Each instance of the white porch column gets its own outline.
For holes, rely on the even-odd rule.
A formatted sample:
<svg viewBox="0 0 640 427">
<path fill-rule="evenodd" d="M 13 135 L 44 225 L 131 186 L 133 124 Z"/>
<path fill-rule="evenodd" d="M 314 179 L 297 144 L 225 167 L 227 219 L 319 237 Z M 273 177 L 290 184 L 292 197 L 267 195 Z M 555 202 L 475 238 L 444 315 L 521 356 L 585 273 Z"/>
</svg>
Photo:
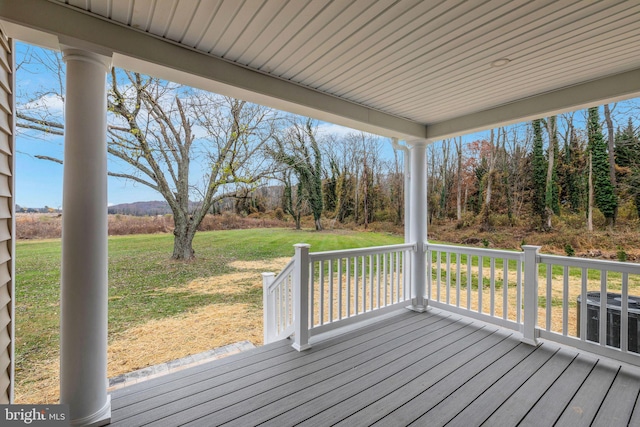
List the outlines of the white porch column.
<svg viewBox="0 0 640 427">
<path fill-rule="evenodd" d="M 427 199 L 426 140 L 407 141 L 410 152 L 410 183 L 409 194 L 410 206 L 409 229 L 410 241 L 417 243 L 417 249 L 413 254 L 411 261 L 411 285 L 412 304 L 408 307 L 415 311 L 422 312 L 426 310 L 427 302 L 425 298 L 426 290 L 426 263 L 425 246 L 427 239 Z"/>
<path fill-rule="evenodd" d="M 62 245 L 60 402 L 70 405 L 71 425 L 100 426 L 109 424 L 111 416 L 110 397 L 107 393 L 107 325 L 108 285 L 107 213 L 106 78 L 110 59 L 82 50 L 63 47 L 63 56 L 66 66 L 65 136 L 64 155 Z"/>
</svg>

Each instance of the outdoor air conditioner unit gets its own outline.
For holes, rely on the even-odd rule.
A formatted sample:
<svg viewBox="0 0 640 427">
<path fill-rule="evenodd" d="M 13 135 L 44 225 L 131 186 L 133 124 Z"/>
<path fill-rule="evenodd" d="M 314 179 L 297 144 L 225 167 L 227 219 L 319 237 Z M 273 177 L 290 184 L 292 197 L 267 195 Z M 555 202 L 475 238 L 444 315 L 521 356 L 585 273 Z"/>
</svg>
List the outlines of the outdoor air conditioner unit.
<svg viewBox="0 0 640 427">
<path fill-rule="evenodd" d="M 621 324 L 621 295 L 616 293 L 607 293 L 606 328 L 607 333 L 606 340 L 607 345 L 613 347 L 620 348 Z M 640 296 L 628 296 L 628 350 L 631 352 L 639 353 L 640 335 Z M 600 292 L 587 292 L 587 317 L 586 340 L 599 343 Z M 582 336 L 581 335 L 580 327 L 581 323 L 581 296 L 577 297 L 577 319 L 578 337 Z"/>
</svg>

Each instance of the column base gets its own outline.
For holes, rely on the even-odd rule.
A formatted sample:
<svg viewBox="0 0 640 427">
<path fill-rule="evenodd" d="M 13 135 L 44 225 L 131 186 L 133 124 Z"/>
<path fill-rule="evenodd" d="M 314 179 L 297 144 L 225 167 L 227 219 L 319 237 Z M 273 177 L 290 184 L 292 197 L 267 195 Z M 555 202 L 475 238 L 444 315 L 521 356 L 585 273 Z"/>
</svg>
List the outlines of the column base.
<svg viewBox="0 0 640 427">
<path fill-rule="evenodd" d="M 104 406 L 100 410 L 95 413 L 80 419 L 70 420 L 70 426 L 93 427 L 100 427 L 105 426 L 111 423 L 111 396 L 107 394 L 107 400 Z"/>
<path fill-rule="evenodd" d="M 411 300 L 411 305 L 407 306 L 406 308 L 413 311 L 421 313 L 427 311 L 428 306 L 428 302 L 425 298 L 417 299 L 419 298 L 415 298 Z"/>
<path fill-rule="evenodd" d="M 300 345 L 298 343 L 294 343 L 293 342 L 292 347 L 299 352 L 307 350 L 311 348 L 310 344 L 306 344 Z"/>
</svg>

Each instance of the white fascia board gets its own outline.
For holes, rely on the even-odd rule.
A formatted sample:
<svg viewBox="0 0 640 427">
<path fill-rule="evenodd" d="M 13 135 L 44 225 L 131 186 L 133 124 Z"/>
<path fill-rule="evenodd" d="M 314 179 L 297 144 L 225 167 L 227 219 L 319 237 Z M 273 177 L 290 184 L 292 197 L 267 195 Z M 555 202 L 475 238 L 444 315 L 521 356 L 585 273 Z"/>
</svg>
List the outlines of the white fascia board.
<svg viewBox="0 0 640 427">
<path fill-rule="evenodd" d="M 385 113 L 240 66 L 134 29 L 101 19 L 70 7 L 45 0 L 0 0 L 0 19 L 10 24 L 5 26 L 10 30 L 14 24 L 57 36 L 59 43 L 85 49 L 108 56 L 113 55 L 113 65 L 130 69 L 192 86 L 322 120 L 389 137 L 408 138 L 426 138 L 426 125 Z M 27 31 L 21 30 L 16 38 L 26 42 L 31 42 Z"/>
<path fill-rule="evenodd" d="M 619 101 L 640 96 L 640 68 L 564 88 L 475 113 L 427 125 L 427 135 L 430 140 L 438 140 L 462 135 L 535 119 Z"/>
</svg>

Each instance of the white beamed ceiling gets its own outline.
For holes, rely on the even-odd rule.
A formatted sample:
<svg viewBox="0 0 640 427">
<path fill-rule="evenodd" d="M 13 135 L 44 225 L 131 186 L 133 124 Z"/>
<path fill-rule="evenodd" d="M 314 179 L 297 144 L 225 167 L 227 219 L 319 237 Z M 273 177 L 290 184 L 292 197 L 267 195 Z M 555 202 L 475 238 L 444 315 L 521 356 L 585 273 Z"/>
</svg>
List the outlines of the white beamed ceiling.
<svg viewBox="0 0 640 427">
<path fill-rule="evenodd" d="M 608 87 L 621 81 L 615 77 L 626 72 L 640 70 L 640 1 L 534 0 L 443 0 L 88 0 L 50 0 L 64 7 L 72 7 L 194 50 L 285 81 L 434 129 L 433 135 L 442 136 L 474 130 L 480 127 L 532 116 L 548 110 L 554 112 L 600 100 L 606 101 L 636 96 L 640 87 L 633 84 L 640 74 L 625 75 L 632 83 L 622 88 Z M 501 68 L 491 67 L 492 60 L 507 58 L 512 62 Z M 555 102 L 545 95 L 577 86 L 575 91 L 558 92 Z M 600 84 L 576 86 L 614 76 Z M 597 93 L 591 97 L 585 91 Z"/>
</svg>

